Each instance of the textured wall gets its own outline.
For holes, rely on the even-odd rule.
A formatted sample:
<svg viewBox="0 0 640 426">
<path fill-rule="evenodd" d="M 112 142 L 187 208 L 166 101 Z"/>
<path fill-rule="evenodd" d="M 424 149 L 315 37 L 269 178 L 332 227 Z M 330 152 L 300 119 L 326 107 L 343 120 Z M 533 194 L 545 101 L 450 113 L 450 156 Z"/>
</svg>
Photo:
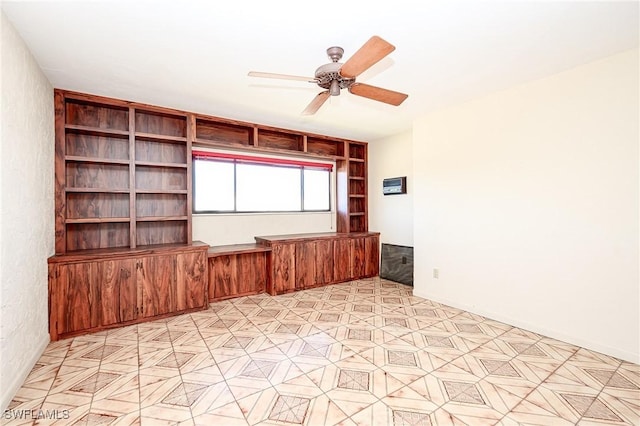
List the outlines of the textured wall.
<svg viewBox="0 0 640 426">
<path fill-rule="evenodd" d="M 2 12 L 1 23 L 1 88 L 0 225 L 0 408 L 5 409 L 49 341 L 47 321 L 47 257 L 53 254 L 54 224 L 53 208 L 54 120 L 53 89 L 19 35 Z"/>
</svg>

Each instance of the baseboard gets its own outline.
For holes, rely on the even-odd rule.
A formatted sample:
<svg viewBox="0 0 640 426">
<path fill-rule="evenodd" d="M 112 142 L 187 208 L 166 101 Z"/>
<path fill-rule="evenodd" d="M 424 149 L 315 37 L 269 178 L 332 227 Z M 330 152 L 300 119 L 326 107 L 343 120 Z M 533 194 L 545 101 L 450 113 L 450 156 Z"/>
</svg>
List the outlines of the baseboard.
<svg viewBox="0 0 640 426">
<path fill-rule="evenodd" d="M 460 309 L 520 328 L 539 334 L 558 340 L 575 345 L 629 362 L 637 364 L 640 364 L 640 353 L 634 353 L 623 350 L 596 342 L 575 337 L 552 329 L 548 329 L 544 327 L 515 318 L 511 318 L 497 313 L 482 309 L 476 306 L 472 306 L 442 298 L 434 297 L 431 295 L 422 294 L 414 288 L 413 295 L 420 297 Z"/>
<path fill-rule="evenodd" d="M 8 385 L 3 384 L 2 394 L 0 397 L 0 412 L 4 412 L 17 392 L 21 387 L 34 366 L 41 357 L 50 341 L 48 332 L 46 333 L 39 344 L 37 350 L 33 353 L 31 355 L 24 370 Z"/>
</svg>

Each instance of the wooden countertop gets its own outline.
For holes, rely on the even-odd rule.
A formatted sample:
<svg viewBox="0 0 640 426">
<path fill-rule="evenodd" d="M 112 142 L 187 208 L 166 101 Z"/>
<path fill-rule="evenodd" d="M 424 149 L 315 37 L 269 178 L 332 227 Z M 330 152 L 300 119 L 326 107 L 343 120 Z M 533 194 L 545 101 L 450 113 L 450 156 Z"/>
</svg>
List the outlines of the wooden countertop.
<svg viewBox="0 0 640 426">
<path fill-rule="evenodd" d="M 191 244 L 162 244 L 141 246 L 134 248 L 127 247 L 86 250 L 75 251 L 60 255 L 55 255 L 48 258 L 48 264 L 64 262 L 103 260 L 132 256 L 149 255 L 163 253 L 180 252 L 178 251 L 205 249 L 209 247 L 209 245 L 200 241 L 195 241 Z"/>
<path fill-rule="evenodd" d="M 208 258 L 226 255 L 231 255 L 247 253 L 253 253 L 268 252 L 272 250 L 270 247 L 264 245 L 253 243 L 247 244 L 237 244 L 231 245 L 211 246 L 208 251 Z"/>
<path fill-rule="evenodd" d="M 345 233 L 330 232 L 326 233 L 314 233 L 292 234 L 285 235 L 265 236 L 255 237 L 255 240 L 260 244 L 265 244 L 269 245 L 275 242 L 283 243 L 290 242 L 295 242 L 311 240 L 328 239 L 340 239 L 376 236 L 380 234 L 379 232 L 361 232 Z"/>
</svg>

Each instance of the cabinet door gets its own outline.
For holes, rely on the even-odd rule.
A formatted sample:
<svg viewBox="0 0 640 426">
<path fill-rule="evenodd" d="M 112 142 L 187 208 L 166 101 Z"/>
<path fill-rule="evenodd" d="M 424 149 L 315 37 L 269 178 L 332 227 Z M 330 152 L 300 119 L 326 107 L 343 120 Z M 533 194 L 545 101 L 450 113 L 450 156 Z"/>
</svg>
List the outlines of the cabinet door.
<svg viewBox="0 0 640 426">
<path fill-rule="evenodd" d="M 265 290 L 267 278 L 266 255 L 263 251 L 258 253 L 245 253 L 233 255 L 223 255 L 214 257 L 209 259 L 209 295 L 210 299 L 218 299 L 259 293 Z"/>
<path fill-rule="evenodd" d="M 255 253 L 239 254 L 235 256 L 238 267 L 238 277 L 240 294 L 255 294 L 264 291 L 267 279 L 266 258 L 266 252 L 261 252 L 259 253 Z"/>
<path fill-rule="evenodd" d="M 225 298 L 235 294 L 239 291 L 238 286 L 240 284 L 237 279 L 238 275 L 237 268 L 236 256 L 232 255 L 224 255 L 209 259 L 210 270 L 209 271 L 209 296 L 214 299 Z"/>
<path fill-rule="evenodd" d="M 137 296 L 135 279 L 133 275 L 134 263 L 133 259 L 123 259 L 125 260 L 105 261 L 99 262 L 100 290 L 100 297 L 101 301 L 100 305 L 102 325 L 108 325 L 133 320 L 137 317 Z"/>
<path fill-rule="evenodd" d="M 60 264 L 52 267 L 50 279 L 50 328 L 53 339 L 62 334 L 91 329 L 101 325 L 99 304 L 100 300 L 98 280 L 99 274 L 97 262 L 82 263 Z"/>
<path fill-rule="evenodd" d="M 351 278 L 350 243 L 350 239 L 338 239 L 333 241 L 334 276 L 334 282 L 342 282 L 347 281 Z"/>
<path fill-rule="evenodd" d="M 207 277 L 206 270 L 207 258 L 205 251 L 189 252 L 176 254 L 176 308 L 178 311 L 202 307 L 206 305 L 207 301 L 206 292 Z"/>
<path fill-rule="evenodd" d="M 272 248 L 271 258 L 272 264 L 272 273 L 271 280 L 272 294 L 279 294 L 289 292 L 295 290 L 295 244 L 290 244 L 274 244 Z"/>
<path fill-rule="evenodd" d="M 379 238 L 377 235 L 372 237 L 365 237 L 365 277 L 371 277 L 379 275 Z"/>
<path fill-rule="evenodd" d="M 141 302 L 139 307 L 140 311 L 139 316 L 144 317 L 148 317 L 165 314 L 175 311 L 176 306 L 175 281 L 175 269 L 174 264 L 176 256 L 168 255 L 153 256 L 143 257 L 138 260 L 136 278 L 137 284 L 138 298 Z"/>
<path fill-rule="evenodd" d="M 354 279 L 362 278 L 365 274 L 365 238 L 355 238 L 351 240 L 350 252 L 351 272 L 351 278 Z"/>
<path fill-rule="evenodd" d="M 333 248 L 333 241 L 329 240 L 321 240 L 314 243 L 315 247 L 315 281 L 316 285 L 322 285 L 331 283 L 334 279 L 333 272 L 334 265 Z"/>
<path fill-rule="evenodd" d="M 311 287 L 315 284 L 316 248 L 314 242 L 302 242 L 295 244 L 295 289 L 298 290 Z"/>
</svg>

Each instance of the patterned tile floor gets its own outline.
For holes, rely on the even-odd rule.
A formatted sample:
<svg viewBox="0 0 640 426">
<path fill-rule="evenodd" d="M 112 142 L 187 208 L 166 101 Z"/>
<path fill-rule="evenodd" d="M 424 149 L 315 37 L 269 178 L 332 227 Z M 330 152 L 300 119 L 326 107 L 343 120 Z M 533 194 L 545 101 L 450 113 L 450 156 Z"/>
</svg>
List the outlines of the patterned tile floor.
<svg viewBox="0 0 640 426">
<path fill-rule="evenodd" d="M 209 310 L 50 343 L 3 416 L 3 424 L 32 424 L 34 416 L 44 417 L 35 424 L 120 425 L 132 424 L 229 425 L 263 424 L 280 425 L 511 425 L 640 424 L 640 366 L 414 296 L 410 287 L 377 278 L 319 288 L 275 297 L 263 294 L 211 304 Z M 11 419 L 13 413 L 31 416 L 25 420 Z"/>
</svg>

